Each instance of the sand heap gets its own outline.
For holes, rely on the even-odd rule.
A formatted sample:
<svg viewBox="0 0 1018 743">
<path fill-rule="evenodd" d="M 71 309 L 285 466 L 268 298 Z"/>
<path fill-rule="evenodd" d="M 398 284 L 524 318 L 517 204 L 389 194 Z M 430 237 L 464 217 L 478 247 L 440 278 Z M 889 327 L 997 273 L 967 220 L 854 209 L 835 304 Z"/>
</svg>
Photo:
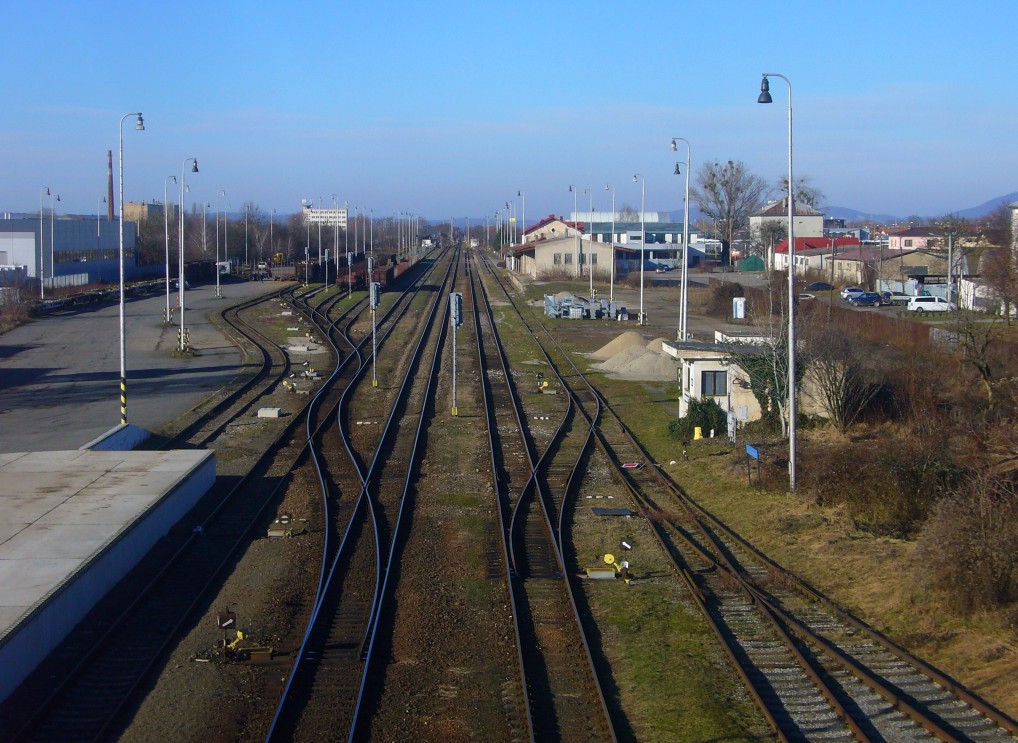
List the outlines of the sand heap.
<svg viewBox="0 0 1018 743">
<path fill-rule="evenodd" d="M 636 381 L 667 381 L 676 379 L 677 361 L 662 352 L 664 338 L 658 338 L 645 345 L 642 337 L 633 330 L 623 334 L 591 355 L 604 361 L 594 367 L 617 378 Z"/>
<path fill-rule="evenodd" d="M 592 358 L 602 361 L 606 361 L 615 355 L 631 347 L 638 346 L 643 349 L 646 343 L 642 336 L 637 331 L 627 331 L 591 354 Z"/>
</svg>

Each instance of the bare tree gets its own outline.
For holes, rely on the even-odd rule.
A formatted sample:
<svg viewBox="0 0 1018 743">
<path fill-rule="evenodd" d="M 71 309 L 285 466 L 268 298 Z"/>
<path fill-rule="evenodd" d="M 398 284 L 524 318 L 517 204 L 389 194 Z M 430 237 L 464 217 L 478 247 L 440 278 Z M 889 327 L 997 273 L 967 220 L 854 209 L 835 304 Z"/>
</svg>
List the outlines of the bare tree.
<svg viewBox="0 0 1018 743">
<path fill-rule="evenodd" d="M 763 312 L 753 312 L 753 321 L 761 338 L 760 342 L 749 345 L 732 345 L 726 348 L 732 363 L 742 369 L 749 378 L 751 390 L 760 406 L 764 419 L 774 426 L 779 426 L 783 437 L 788 435 L 789 425 L 787 418 L 788 384 L 788 352 L 786 311 L 787 305 L 787 288 L 778 276 L 771 274 L 767 287 L 769 307 Z M 797 353 L 796 363 L 797 385 L 806 370 L 806 365 Z"/>
<path fill-rule="evenodd" d="M 735 234 L 748 226 L 749 215 L 760 206 L 768 188 L 765 180 L 749 171 L 744 162 L 730 161 L 723 165 L 716 161 L 704 163 L 697 173 L 695 186 L 691 189 L 694 202 L 702 213 L 717 222 L 726 251 L 730 250 Z"/>
<path fill-rule="evenodd" d="M 826 197 L 822 190 L 812 184 L 812 179 L 806 174 L 795 179 L 795 203 L 801 205 L 805 205 L 817 210 L 822 210 Z M 787 197 L 788 191 L 788 176 L 786 175 L 778 179 L 775 190 Z"/>
<path fill-rule="evenodd" d="M 994 294 L 1001 305 L 1002 313 L 1010 326 L 1013 309 L 1018 303 L 1018 252 L 1015 248 L 1015 237 L 1011 220 L 1010 208 L 1002 204 L 989 215 L 981 226 L 984 237 L 994 246 L 985 257 L 983 272 Z"/>
<path fill-rule="evenodd" d="M 764 256 L 768 256 L 776 244 L 787 237 L 787 227 L 784 223 L 780 223 L 775 221 L 765 221 L 760 226 L 752 235 L 752 251 L 756 254 Z"/>
<path fill-rule="evenodd" d="M 809 368 L 808 376 L 810 395 L 825 413 L 828 419 L 840 433 L 844 433 L 855 421 L 882 387 L 880 371 L 877 367 L 881 355 L 871 351 L 861 337 L 856 334 L 833 328 L 820 312 L 812 312 L 808 322 L 800 322 L 799 336 Z"/>
<path fill-rule="evenodd" d="M 618 222 L 640 222 L 640 213 L 628 204 L 623 204 L 618 212 Z"/>
</svg>

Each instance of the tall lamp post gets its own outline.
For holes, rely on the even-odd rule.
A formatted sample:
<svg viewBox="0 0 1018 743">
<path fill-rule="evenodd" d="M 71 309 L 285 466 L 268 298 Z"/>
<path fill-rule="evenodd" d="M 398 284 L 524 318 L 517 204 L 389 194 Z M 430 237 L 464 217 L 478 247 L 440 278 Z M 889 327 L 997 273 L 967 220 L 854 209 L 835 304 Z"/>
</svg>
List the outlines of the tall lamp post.
<svg viewBox="0 0 1018 743">
<path fill-rule="evenodd" d="M 587 266 L 590 284 L 589 289 L 589 296 L 592 301 L 594 297 L 593 280 L 593 258 L 594 252 L 592 224 L 593 226 L 593 193 L 592 189 L 584 189 L 584 195 L 589 195 L 589 217 L 588 238 L 589 246 L 587 256 Z"/>
<path fill-rule="evenodd" d="M 45 299 L 44 284 L 45 272 L 44 267 L 45 261 L 44 242 L 44 215 L 43 196 L 51 196 L 51 192 L 49 187 L 45 187 L 40 190 L 39 223 L 39 265 L 37 273 L 40 281 L 40 300 Z"/>
<path fill-rule="evenodd" d="M 55 252 L 54 248 L 55 242 L 55 203 L 61 200 L 60 195 L 51 195 L 51 217 L 50 221 L 51 225 L 51 234 L 50 257 L 51 268 L 50 275 L 55 285 Z"/>
<path fill-rule="evenodd" d="M 523 244 L 525 241 L 526 224 L 525 213 L 525 192 L 521 190 L 518 190 L 518 196 L 520 196 L 522 201 L 521 209 L 522 213 L 522 225 L 523 231 L 521 235 L 520 244 Z"/>
<path fill-rule="evenodd" d="M 578 208 L 577 199 L 578 193 L 576 188 L 572 185 L 567 189 L 574 194 L 574 210 L 573 214 L 575 241 L 575 260 L 578 272 L 579 263 L 580 245 L 580 240 L 578 226 Z"/>
<path fill-rule="evenodd" d="M 609 184 L 605 184 L 605 190 L 608 191 L 610 189 L 612 193 L 612 224 L 610 241 L 611 251 L 611 269 L 609 299 L 610 303 L 614 301 L 615 256 L 614 242 L 615 238 L 615 219 L 616 221 L 615 212 L 616 207 L 615 194 L 615 188 Z"/>
<path fill-rule="evenodd" d="M 188 341 L 185 323 L 185 292 L 186 284 L 185 261 L 185 194 L 188 190 L 186 186 L 186 165 L 190 162 L 192 166 L 191 172 L 198 173 L 197 158 L 185 158 L 182 163 L 182 171 L 179 206 L 180 215 L 179 246 L 180 250 L 178 272 L 178 287 L 180 314 L 179 345 L 178 349 L 181 354 L 188 351 Z"/>
<path fill-rule="evenodd" d="M 101 218 L 102 204 L 106 202 L 106 197 L 104 196 L 97 200 L 97 234 L 96 255 L 97 259 L 99 256 L 101 233 Z"/>
<path fill-rule="evenodd" d="M 640 308 L 639 325 L 647 324 L 644 310 L 644 245 L 646 236 L 645 229 L 645 177 L 641 174 L 634 174 L 632 180 L 635 182 L 642 181 L 641 194 L 641 229 L 640 244 L 639 248 L 640 252 Z"/>
<path fill-rule="evenodd" d="M 220 299 L 222 295 L 220 281 L 220 263 L 219 240 L 219 219 L 221 208 L 221 197 L 226 195 L 225 190 L 219 190 L 217 193 L 216 218 L 216 266 L 215 270 L 216 278 L 216 291 L 215 296 Z"/>
<path fill-rule="evenodd" d="M 136 112 L 123 115 L 119 125 L 119 190 L 120 210 L 119 227 L 119 318 L 120 340 L 120 411 L 121 425 L 127 425 L 126 378 L 126 339 L 125 316 L 124 236 L 123 193 L 123 122 L 130 117 L 137 117 L 135 128 L 138 132 L 145 130 L 142 112 Z"/>
<path fill-rule="evenodd" d="M 681 298 L 679 336 L 679 340 L 686 340 L 688 333 L 688 244 L 689 196 L 690 158 L 691 150 L 689 141 L 682 137 L 673 137 L 671 143 L 672 152 L 677 151 L 677 142 L 685 142 L 687 153 L 685 168 L 684 216 L 683 227 L 682 262 L 680 289 Z M 676 173 L 678 174 L 680 166 L 676 163 Z"/>
<path fill-rule="evenodd" d="M 164 323 L 169 325 L 172 321 L 172 316 L 170 306 L 170 263 L 169 242 L 168 219 L 169 206 L 168 197 L 168 184 L 171 179 L 175 185 L 177 182 L 175 175 L 171 175 L 164 178 L 164 200 L 163 204 L 164 216 L 165 242 L 165 312 Z"/>
<path fill-rule="evenodd" d="M 795 303 L 794 280 L 794 252 L 795 248 L 794 225 L 793 137 L 792 85 L 786 76 L 776 73 L 763 73 L 758 103 L 773 103 L 769 90 L 769 77 L 775 77 L 784 80 L 788 87 L 788 242 L 789 249 L 788 260 L 788 397 L 787 405 L 788 413 L 789 448 L 788 470 L 789 474 L 789 492 L 796 491 L 796 416 L 795 361 L 795 330 L 794 313 Z"/>
<path fill-rule="evenodd" d="M 275 256 L 273 237 L 273 232 L 274 216 L 276 212 L 276 209 L 272 209 L 270 213 L 270 251 L 269 260 L 274 262 Z"/>
</svg>

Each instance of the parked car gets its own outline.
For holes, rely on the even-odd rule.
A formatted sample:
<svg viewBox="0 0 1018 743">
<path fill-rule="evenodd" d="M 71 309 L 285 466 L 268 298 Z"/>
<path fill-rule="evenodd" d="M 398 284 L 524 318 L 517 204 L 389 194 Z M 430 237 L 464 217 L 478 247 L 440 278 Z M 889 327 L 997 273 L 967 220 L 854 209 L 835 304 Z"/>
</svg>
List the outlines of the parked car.
<svg viewBox="0 0 1018 743">
<path fill-rule="evenodd" d="M 843 289 L 841 293 L 842 299 L 847 301 L 853 296 L 860 294 L 867 291 L 859 287 L 850 286 Z"/>
<path fill-rule="evenodd" d="M 953 311 L 957 309 L 956 304 L 940 297 L 926 296 L 915 296 L 910 299 L 907 308 L 909 311 L 920 312 L 928 311 L 935 312 L 942 312 Z"/>
<path fill-rule="evenodd" d="M 825 291 L 830 291 L 834 289 L 833 285 L 829 283 L 821 281 L 810 283 L 806 288 L 806 292 Z"/>
<path fill-rule="evenodd" d="M 800 301 L 801 300 L 811 300 L 816 299 L 816 295 L 811 293 L 800 293 L 798 297 Z"/>
<path fill-rule="evenodd" d="M 856 306 L 880 306 L 882 303 L 882 298 L 880 294 L 873 292 L 863 292 L 861 293 L 850 296 L 847 301 Z"/>
<path fill-rule="evenodd" d="M 671 267 L 665 264 L 658 264 L 655 268 L 655 272 L 659 273 L 663 273 L 671 271 Z"/>
</svg>

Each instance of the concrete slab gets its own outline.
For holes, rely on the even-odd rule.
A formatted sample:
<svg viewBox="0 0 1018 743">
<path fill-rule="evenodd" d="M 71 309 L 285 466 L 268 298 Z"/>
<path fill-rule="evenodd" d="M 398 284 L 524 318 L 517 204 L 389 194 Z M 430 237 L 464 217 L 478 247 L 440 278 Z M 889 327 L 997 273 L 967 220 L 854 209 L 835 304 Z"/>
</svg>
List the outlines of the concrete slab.
<svg viewBox="0 0 1018 743">
<path fill-rule="evenodd" d="M 119 306 L 111 304 L 68 310 L 31 321 L 0 336 L 0 452 L 76 449 L 119 424 Z M 186 294 L 188 306 L 186 319 L 196 356 L 184 358 L 175 356 L 178 326 L 162 324 L 166 300 L 162 293 L 140 298 L 130 298 L 126 306 L 127 378 L 128 417 L 133 426 L 154 432 L 230 382 L 244 366 L 243 353 L 208 320 L 209 314 L 247 298 L 280 290 L 282 285 L 272 282 L 224 283 L 224 298 L 215 298 L 214 285 L 197 286 Z M 116 447 L 129 448 L 120 439 L 132 432 L 118 433 Z"/>
<path fill-rule="evenodd" d="M 196 450 L 155 452 L 75 450 L 12 454 L 0 457 L 0 668 L 0 699 L 6 697 L 35 666 L 136 563 L 211 486 L 215 479 L 215 458 L 211 451 Z"/>
</svg>

